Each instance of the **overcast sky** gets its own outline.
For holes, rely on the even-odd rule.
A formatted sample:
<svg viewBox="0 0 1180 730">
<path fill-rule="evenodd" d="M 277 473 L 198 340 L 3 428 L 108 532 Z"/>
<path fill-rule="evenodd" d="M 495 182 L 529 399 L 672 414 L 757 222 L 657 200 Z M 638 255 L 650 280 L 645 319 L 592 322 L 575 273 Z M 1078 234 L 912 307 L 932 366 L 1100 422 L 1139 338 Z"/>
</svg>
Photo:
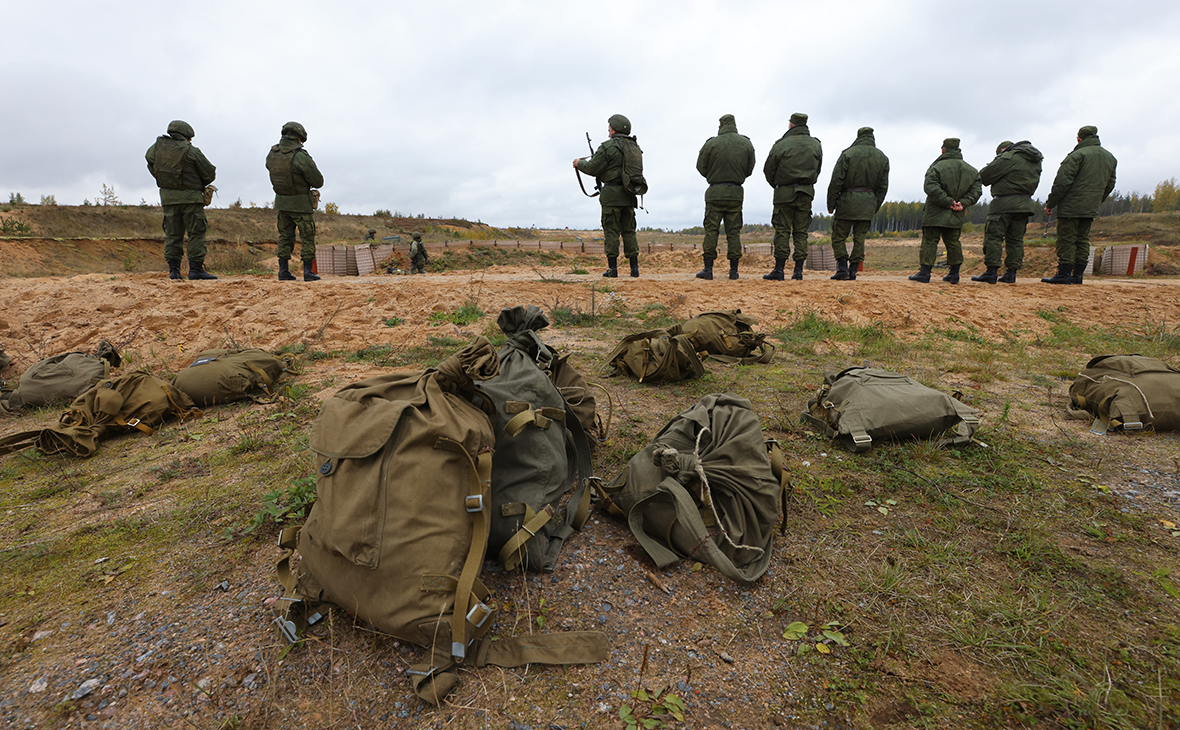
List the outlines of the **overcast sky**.
<svg viewBox="0 0 1180 730">
<path fill-rule="evenodd" d="M 351 214 L 390 211 L 477 220 L 499 226 L 598 227 L 599 207 L 578 190 L 570 160 L 588 153 L 585 132 L 599 145 L 611 114 L 626 114 L 644 152 L 650 191 L 638 225 L 674 229 L 701 224 L 705 183 L 695 170 L 696 153 L 728 112 L 757 151 L 757 169 L 746 185 L 745 221 L 770 222 L 772 193 L 760 172 L 767 153 L 795 111 L 806 112 L 826 154 L 815 208 L 821 208 L 832 164 L 860 126 L 874 126 L 878 146 L 891 158 L 890 200 L 921 200 L 923 175 L 945 136 L 961 137 L 965 159 L 978 168 L 992 159 L 998 141 L 1030 139 L 1047 156 L 1039 196 L 1046 196 L 1059 161 L 1072 149 L 1079 126 L 1097 124 L 1103 144 L 1118 157 L 1118 190 L 1152 193 L 1157 182 L 1180 175 L 1180 42 L 1180 4 L 1173 1 L 935 3 L 915 0 L 794 2 L 780 0 L 595 3 L 563 1 L 302 2 L 269 3 L 213 0 L 189 4 L 42 1 L 5 3 L 0 58 L 0 197 L 16 191 L 33 203 L 50 194 L 61 204 L 79 204 L 109 184 L 123 203 L 158 202 L 157 189 L 144 164 L 144 151 L 174 118 L 193 125 L 196 144 L 217 167 L 218 207 L 273 199 L 263 159 L 288 119 L 305 124 L 308 148 L 326 178 L 322 199 Z"/>
</svg>

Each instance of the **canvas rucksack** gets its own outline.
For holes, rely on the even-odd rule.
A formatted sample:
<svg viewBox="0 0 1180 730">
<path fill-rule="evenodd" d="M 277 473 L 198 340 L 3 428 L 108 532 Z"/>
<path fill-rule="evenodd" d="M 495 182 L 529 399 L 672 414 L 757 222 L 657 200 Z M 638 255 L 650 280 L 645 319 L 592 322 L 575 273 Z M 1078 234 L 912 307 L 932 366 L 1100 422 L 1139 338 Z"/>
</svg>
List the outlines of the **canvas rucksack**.
<svg viewBox="0 0 1180 730">
<path fill-rule="evenodd" d="M 608 392 L 602 389 L 607 396 L 607 419 L 605 424 L 597 410 L 597 400 L 591 388 L 601 386 L 591 386 L 581 373 L 568 362 L 570 353 L 555 356 L 549 368 L 549 374 L 568 406 L 573 412 L 592 446 L 606 441 L 610 424 L 611 412 L 611 404 Z"/>
<path fill-rule="evenodd" d="M 34 446 L 45 454 L 66 454 L 87 458 L 96 451 L 98 442 L 110 433 L 137 430 L 149 435 L 171 414 L 181 418 L 200 417 L 202 413 L 185 394 L 169 383 L 144 372 L 137 372 L 102 381 L 73 401 L 69 409 L 60 416 L 59 423 L 48 428 L 23 432 L 0 439 L 0 455 Z"/>
<path fill-rule="evenodd" d="M 15 389 L 0 395 L 0 405 L 4 410 L 13 411 L 26 407 L 37 407 L 59 400 L 72 400 L 90 388 L 96 383 L 109 377 L 111 368 L 121 365 L 121 358 L 113 346 L 103 339 L 99 344 L 97 354 L 78 352 L 65 353 L 41 360 L 28 368 L 21 376 Z"/>
<path fill-rule="evenodd" d="M 174 379 L 173 383 L 199 405 L 205 406 L 250 398 L 271 397 L 275 395 L 275 385 L 290 368 L 290 358 L 279 358 L 261 349 L 248 348 L 244 349 L 215 349 L 201 352 L 192 364 L 178 373 Z"/>
<path fill-rule="evenodd" d="M 414 690 L 419 697 L 437 703 L 458 684 L 456 664 L 514 666 L 526 663 L 578 663 L 600 661 L 607 651 L 602 634 L 573 633 L 485 642 L 496 606 L 480 579 L 489 533 L 493 450 L 492 405 L 474 386 L 498 373 L 497 354 L 482 336 L 437 367 L 424 372 L 383 375 L 352 384 L 325 401 L 309 442 L 318 462 L 317 498 L 304 527 L 283 529 L 279 544 L 287 550 L 276 569 L 286 591 L 277 625 L 292 643 L 332 605 L 345 609 L 383 633 L 429 648 L 427 661 L 410 669 Z M 291 571 L 290 560 L 295 549 L 303 559 L 296 574 Z"/>
<path fill-rule="evenodd" d="M 643 174 L 643 164 L 642 151 L 634 137 L 616 135 L 612 138 L 617 141 L 623 153 L 622 186 L 627 193 L 637 196 L 644 196 L 648 191 L 648 185 Z"/>
<path fill-rule="evenodd" d="M 659 329 L 626 336 L 606 359 L 611 367 L 637 378 L 640 382 L 653 383 L 671 382 L 700 377 L 706 372 L 695 347 L 689 337 L 682 334 L 673 336 L 667 330 Z"/>
<path fill-rule="evenodd" d="M 668 329 L 670 335 L 682 334 L 688 336 L 696 352 L 707 352 L 712 359 L 722 362 L 748 364 L 764 364 L 772 362 L 775 354 L 774 344 L 766 342 L 766 334 L 753 332 L 758 319 L 744 314 L 738 309 L 703 313 Z"/>
<path fill-rule="evenodd" d="M 1128 354 L 1100 356 L 1091 360 L 1070 387 L 1070 403 L 1067 409 L 1071 416 L 1093 421 L 1090 430 L 1096 433 L 1104 433 L 1111 429 L 1132 430 L 1153 429 L 1157 431 L 1180 430 L 1180 370 L 1154 358 Z"/>
<path fill-rule="evenodd" d="M 590 494 L 586 485 L 591 473 L 589 445 L 580 423 L 545 370 L 551 366 L 555 356 L 536 333 L 550 324 L 542 311 L 534 305 L 503 309 L 497 321 L 509 342 L 498 351 L 499 373 L 475 386 L 494 406 L 495 449 L 491 479 L 491 525 L 488 550 L 509 571 L 520 565 L 526 570 L 553 572 L 564 540 L 581 528 L 589 514 Z M 565 515 L 558 510 L 561 496 L 574 489 Z"/>
<path fill-rule="evenodd" d="M 786 482 L 781 469 L 781 458 L 771 459 L 770 454 L 778 445 L 764 440 L 759 421 L 748 400 L 731 394 L 712 394 L 673 418 L 654 438 L 651 444 L 636 454 L 612 481 L 600 487 L 600 494 L 609 511 L 625 515 L 632 533 L 660 569 L 683 558 L 706 562 L 737 582 L 752 583 L 766 572 L 772 553 L 773 531 L 785 493 Z"/>
<path fill-rule="evenodd" d="M 825 373 L 823 385 L 807 403 L 808 410 L 801 415 L 801 420 L 823 429 L 828 438 L 838 439 L 853 452 L 869 451 L 875 441 L 938 438 L 939 447 L 971 443 L 980 422 L 976 411 L 950 396 L 921 384 L 903 375 L 876 368 L 853 366 L 842 371 Z"/>
</svg>

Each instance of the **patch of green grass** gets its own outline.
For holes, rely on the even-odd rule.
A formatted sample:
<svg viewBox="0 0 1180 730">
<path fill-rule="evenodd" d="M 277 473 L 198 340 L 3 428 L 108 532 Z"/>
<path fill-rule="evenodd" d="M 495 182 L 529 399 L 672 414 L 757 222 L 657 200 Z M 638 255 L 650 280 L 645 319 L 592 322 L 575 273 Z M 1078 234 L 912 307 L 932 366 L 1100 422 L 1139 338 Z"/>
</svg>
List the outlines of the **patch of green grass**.
<svg viewBox="0 0 1180 730">
<path fill-rule="evenodd" d="M 564 266 L 567 260 L 561 253 L 553 251 L 490 246 L 459 246 L 446 248 L 440 253 L 431 253 L 430 271 L 443 272 L 453 270 L 478 270 L 500 265 Z"/>
<path fill-rule="evenodd" d="M 468 326 L 487 315 L 473 300 L 465 303 L 453 312 L 433 312 L 428 321 L 434 326 L 449 323 L 459 326 Z"/>
</svg>

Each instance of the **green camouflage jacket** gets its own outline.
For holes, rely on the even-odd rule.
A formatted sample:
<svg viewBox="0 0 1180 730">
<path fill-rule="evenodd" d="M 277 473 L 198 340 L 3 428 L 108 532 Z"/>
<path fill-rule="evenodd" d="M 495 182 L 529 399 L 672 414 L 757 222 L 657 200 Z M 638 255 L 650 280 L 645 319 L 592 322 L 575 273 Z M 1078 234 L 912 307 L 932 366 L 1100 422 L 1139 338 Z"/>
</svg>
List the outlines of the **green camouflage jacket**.
<svg viewBox="0 0 1180 730">
<path fill-rule="evenodd" d="M 788 204 L 794 201 L 797 195 L 804 194 L 814 200 L 814 184 L 818 179 L 822 165 L 822 149 L 820 141 L 810 136 L 807 125 L 796 125 L 788 130 L 773 146 L 764 165 L 764 174 L 767 181 L 775 189 L 773 201 L 775 205 Z"/>
<path fill-rule="evenodd" d="M 966 221 L 966 210 L 978 201 L 982 193 L 982 186 L 978 171 L 963 160 L 961 150 L 953 149 L 941 154 L 926 172 L 924 190 L 927 195 L 923 216 L 923 227 L 961 228 Z M 950 206 L 956 201 L 962 202 L 964 211 L 953 211 Z"/>
<path fill-rule="evenodd" d="M 862 130 L 852 145 L 841 153 L 835 164 L 827 193 L 827 209 L 834 212 L 834 217 L 844 220 L 871 220 L 883 203 L 888 189 L 889 161 L 886 155 L 876 148 L 872 130 Z"/>
<path fill-rule="evenodd" d="M 284 135 L 278 144 L 272 146 L 265 162 L 276 194 L 275 201 L 276 210 L 294 213 L 312 213 L 316 209 L 310 193 L 311 189 L 323 187 L 324 179 L 313 160 L 296 137 Z"/>
<path fill-rule="evenodd" d="M 173 132 L 165 136 L 161 136 L 145 153 L 147 166 L 154 179 L 157 177 L 156 161 L 157 147 L 161 145 L 179 146 L 184 153 L 180 179 L 181 188 L 176 189 L 172 188 L 160 187 L 161 205 L 167 205 L 204 203 L 204 188 L 215 180 L 216 169 L 198 148 L 194 146 L 181 133 Z"/>
<path fill-rule="evenodd" d="M 696 169 L 706 179 L 710 186 L 705 193 L 705 202 L 730 201 L 743 201 L 744 195 L 742 184 L 753 172 L 755 165 L 755 150 L 749 138 L 738 133 L 736 123 L 731 115 L 726 115 L 719 127 L 718 135 L 707 140 L 698 154 Z"/>
<path fill-rule="evenodd" d="M 1117 160 L 1111 153 L 1100 146 L 1099 136 L 1095 135 L 1081 140 L 1062 162 L 1054 180 L 1050 194 L 1045 204 L 1049 209 L 1055 209 L 1059 218 L 1097 218 L 1100 204 L 1115 190 Z"/>
<path fill-rule="evenodd" d="M 1042 168 L 1043 154 L 1027 141 L 1021 141 L 1010 146 L 979 171 L 982 184 L 991 186 L 992 200 L 988 208 L 988 213 L 1036 214 L 1038 205 L 1031 199 L 1039 184 Z"/>
<path fill-rule="evenodd" d="M 591 158 L 580 160 L 577 167 L 580 172 L 593 176 L 601 183 L 600 202 L 603 207 L 638 207 L 637 197 L 625 191 L 622 185 L 622 174 L 624 163 L 623 151 L 617 139 L 626 135 L 617 134 L 602 143 Z M 633 142 L 635 137 L 629 137 Z"/>
</svg>

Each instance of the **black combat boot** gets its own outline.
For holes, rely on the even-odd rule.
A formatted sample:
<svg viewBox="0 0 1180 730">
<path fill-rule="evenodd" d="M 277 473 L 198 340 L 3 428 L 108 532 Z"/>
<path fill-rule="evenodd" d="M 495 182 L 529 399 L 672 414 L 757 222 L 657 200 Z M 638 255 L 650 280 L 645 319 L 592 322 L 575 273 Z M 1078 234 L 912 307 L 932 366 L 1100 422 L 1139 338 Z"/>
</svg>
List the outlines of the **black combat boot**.
<svg viewBox="0 0 1180 730">
<path fill-rule="evenodd" d="M 1073 269 L 1073 264 L 1059 264 L 1057 274 L 1052 277 L 1040 279 L 1042 283 L 1067 285 L 1073 283 L 1072 273 Z"/>
<path fill-rule="evenodd" d="M 791 277 L 792 280 L 803 280 L 803 269 L 805 260 L 795 260 L 793 273 Z"/>
<path fill-rule="evenodd" d="M 739 271 L 738 273 L 740 259 L 735 258 L 730 260 L 730 269 L 728 277 L 731 280 L 739 280 Z"/>
<path fill-rule="evenodd" d="M 838 267 L 836 273 L 829 278 L 832 280 L 844 281 L 849 279 L 849 267 L 847 258 L 838 258 L 837 263 Z"/>
<path fill-rule="evenodd" d="M 1071 284 L 1080 285 L 1083 283 L 1083 277 L 1089 267 L 1088 262 L 1083 264 L 1074 264 L 1071 280 Z"/>
<path fill-rule="evenodd" d="M 920 265 L 919 273 L 908 276 L 909 280 L 924 283 L 929 283 L 931 276 L 932 266 L 926 265 Z"/>
<path fill-rule="evenodd" d="M 942 278 L 943 281 L 951 284 L 955 284 L 959 283 L 960 277 L 959 273 L 961 265 L 950 265 L 948 274 Z"/>
<path fill-rule="evenodd" d="M 859 267 L 860 267 L 860 262 L 850 262 L 848 274 L 848 281 L 856 280 Z"/>
<path fill-rule="evenodd" d="M 608 269 L 602 274 L 603 277 L 610 278 L 617 278 L 618 275 L 617 270 L 617 256 L 613 257 L 607 256 Z"/>
<path fill-rule="evenodd" d="M 279 259 L 278 261 L 279 265 L 278 280 L 283 281 L 295 281 L 296 277 L 289 272 L 289 259 Z"/>
<path fill-rule="evenodd" d="M 1016 269 L 1008 268 L 1004 274 L 996 280 L 1000 283 L 1005 283 L 1012 284 L 1016 283 Z"/>
<path fill-rule="evenodd" d="M 313 273 L 312 269 L 314 261 L 309 259 L 310 260 L 303 260 L 303 279 L 305 282 L 316 281 L 320 280 L 321 277 L 314 273 Z"/>
<path fill-rule="evenodd" d="M 998 266 L 988 266 L 985 273 L 971 277 L 971 281 L 993 284 L 997 283 L 998 279 Z"/>
<path fill-rule="evenodd" d="M 208 272 L 204 268 L 203 261 L 199 262 L 195 262 L 190 261 L 190 266 L 188 274 L 188 280 L 216 280 L 218 277 Z"/>
<path fill-rule="evenodd" d="M 169 268 L 169 278 L 173 280 L 183 280 L 180 270 L 180 261 L 166 261 Z"/>
<path fill-rule="evenodd" d="M 785 277 L 784 274 L 785 258 L 775 258 L 775 266 L 773 270 L 763 276 L 763 280 L 768 280 L 783 281 Z"/>
<path fill-rule="evenodd" d="M 628 258 L 630 265 L 630 276 L 637 279 L 640 275 L 638 265 L 638 256 L 636 255 Z"/>
<path fill-rule="evenodd" d="M 705 256 L 703 259 L 704 268 L 695 274 L 695 277 L 704 280 L 713 280 L 713 265 L 714 259 Z"/>
</svg>

